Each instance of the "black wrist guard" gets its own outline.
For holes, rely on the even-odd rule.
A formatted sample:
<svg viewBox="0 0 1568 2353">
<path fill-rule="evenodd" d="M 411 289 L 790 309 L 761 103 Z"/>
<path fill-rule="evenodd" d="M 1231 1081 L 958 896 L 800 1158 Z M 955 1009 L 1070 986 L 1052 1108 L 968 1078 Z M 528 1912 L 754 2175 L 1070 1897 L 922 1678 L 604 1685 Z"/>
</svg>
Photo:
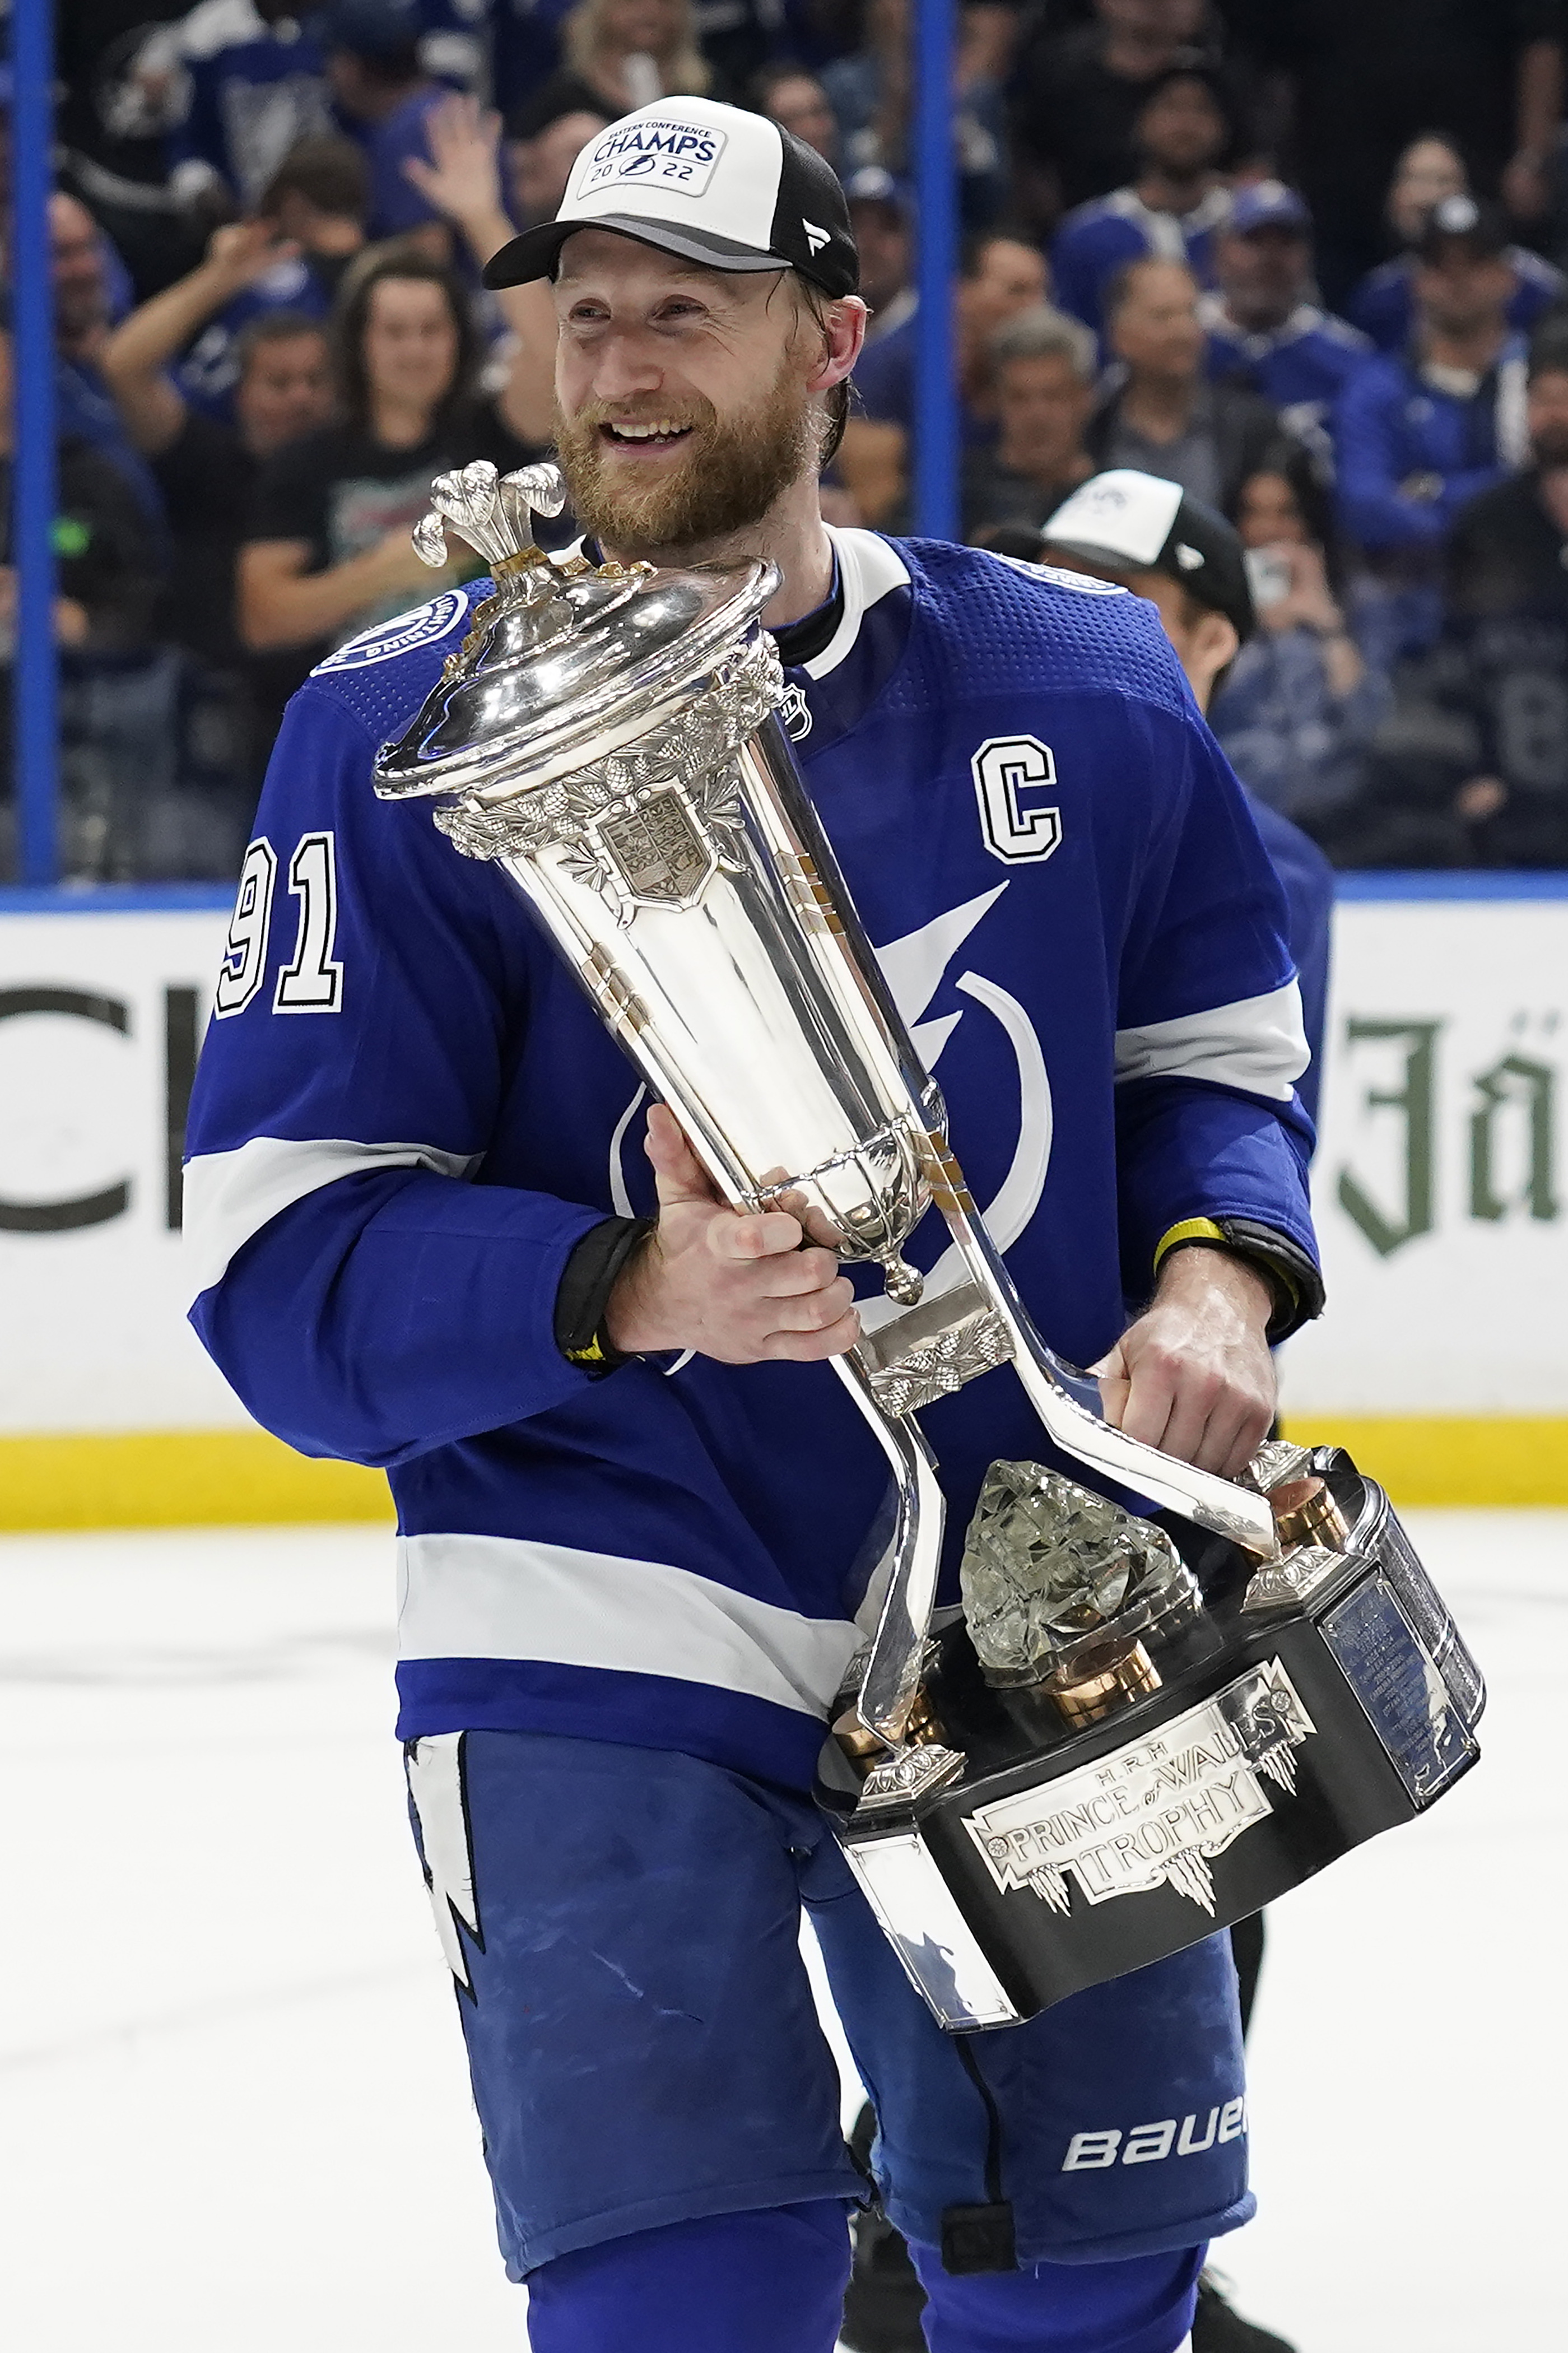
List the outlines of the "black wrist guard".
<svg viewBox="0 0 1568 2353">
<path fill-rule="evenodd" d="M 655 1228 L 657 1219 L 611 1217 L 589 1230 L 577 1243 L 566 1261 L 556 1296 L 553 1321 L 555 1341 L 564 1357 L 594 1378 L 602 1377 L 631 1359 L 615 1347 L 604 1329 L 604 1319 L 613 1287 L 634 1250 Z"/>
</svg>

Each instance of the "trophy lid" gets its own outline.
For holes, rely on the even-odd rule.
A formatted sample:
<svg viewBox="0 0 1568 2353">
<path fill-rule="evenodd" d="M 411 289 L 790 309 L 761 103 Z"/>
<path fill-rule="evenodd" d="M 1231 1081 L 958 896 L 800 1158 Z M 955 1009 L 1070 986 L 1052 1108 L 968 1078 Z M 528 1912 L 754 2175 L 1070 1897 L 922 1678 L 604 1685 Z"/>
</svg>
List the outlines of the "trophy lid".
<svg viewBox="0 0 1568 2353">
<path fill-rule="evenodd" d="M 460 794 L 482 807 L 510 799 L 632 744 L 671 711 L 749 636 L 778 582 L 774 567 L 759 562 L 731 569 L 657 570 L 645 564 L 593 565 L 579 553 L 552 558 L 533 543 L 530 512 L 556 515 L 565 501 L 562 477 L 552 465 L 535 465 L 503 478 L 482 459 L 435 480 L 432 511 L 414 531 L 416 551 L 435 568 L 447 559 L 447 527 L 451 526 L 492 564 L 495 591 L 475 608 L 468 634 L 402 738 L 380 747 L 374 787 L 382 798 Z"/>
</svg>

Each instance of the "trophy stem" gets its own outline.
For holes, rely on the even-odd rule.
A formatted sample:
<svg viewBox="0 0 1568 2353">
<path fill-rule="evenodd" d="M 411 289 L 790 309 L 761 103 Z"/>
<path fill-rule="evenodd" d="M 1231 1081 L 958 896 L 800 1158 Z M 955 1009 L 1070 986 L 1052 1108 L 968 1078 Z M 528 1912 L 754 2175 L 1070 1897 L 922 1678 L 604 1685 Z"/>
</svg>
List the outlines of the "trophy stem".
<svg viewBox="0 0 1568 2353">
<path fill-rule="evenodd" d="M 864 1727 L 896 1750 L 903 1744 L 920 1679 L 921 1659 L 936 1591 L 945 1521 L 945 1505 L 931 1450 L 912 1414 L 891 1415 L 879 1403 L 856 1350 L 831 1361 L 888 1457 L 895 1479 L 897 1511 L 889 1577 L 856 1709 Z"/>
</svg>

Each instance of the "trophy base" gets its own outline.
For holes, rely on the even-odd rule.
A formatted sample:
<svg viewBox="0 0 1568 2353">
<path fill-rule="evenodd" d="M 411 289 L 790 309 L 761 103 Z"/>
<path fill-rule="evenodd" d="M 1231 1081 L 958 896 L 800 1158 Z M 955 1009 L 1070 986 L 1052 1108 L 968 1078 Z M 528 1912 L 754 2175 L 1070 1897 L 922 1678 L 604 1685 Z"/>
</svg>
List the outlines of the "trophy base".
<svg viewBox="0 0 1568 2353">
<path fill-rule="evenodd" d="M 1337 1448 L 1311 1456 L 1348 1529 L 1338 1550 L 1305 1543 L 1268 1569 L 1173 1514 L 1158 1514 L 1203 1587 L 1204 1609 L 1135 1675 L 1122 1673 L 1109 1710 L 1086 1722 L 1043 1683 L 998 1688 L 984 1680 L 959 1609 L 940 1612 L 921 1700 L 929 1742 L 881 1763 L 866 1781 L 835 1739 L 824 1748 L 816 1794 L 883 1928 L 938 2022 L 953 2032 L 1017 2022 L 1073 1993 L 1169 1956 L 1263 1907 L 1368 1838 L 1423 1812 L 1477 1761 L 1482 1681 L 1383 1493 Z"/>
</svg>

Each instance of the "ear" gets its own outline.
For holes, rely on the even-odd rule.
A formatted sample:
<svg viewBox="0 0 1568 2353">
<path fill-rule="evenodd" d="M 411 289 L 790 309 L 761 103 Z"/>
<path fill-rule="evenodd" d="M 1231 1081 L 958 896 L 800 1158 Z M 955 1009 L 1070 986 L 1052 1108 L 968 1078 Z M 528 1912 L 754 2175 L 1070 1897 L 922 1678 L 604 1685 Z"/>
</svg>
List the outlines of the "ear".
<svg viewBox="0 0 1568 2353">
<path fill-rule="evenodd" d="M 827 305 L 821 322 L 821 353 L 807 380 L 807 389 L 816 393 L 828 390 L 850 376 L 863 346 L 868 317 L 868 306 L 858 296 L 848 296 Z"/>
<path fill-rule="evenodd" d="M 1205 708 L 1215 680 L 1235 658 L 1241 648 L 1238 632 L 1230 618 L 1211 608 L 1206 608 L 1193 626 L 1189 636 L 1187 670 L 1201 706 Z"/>
</svg>

